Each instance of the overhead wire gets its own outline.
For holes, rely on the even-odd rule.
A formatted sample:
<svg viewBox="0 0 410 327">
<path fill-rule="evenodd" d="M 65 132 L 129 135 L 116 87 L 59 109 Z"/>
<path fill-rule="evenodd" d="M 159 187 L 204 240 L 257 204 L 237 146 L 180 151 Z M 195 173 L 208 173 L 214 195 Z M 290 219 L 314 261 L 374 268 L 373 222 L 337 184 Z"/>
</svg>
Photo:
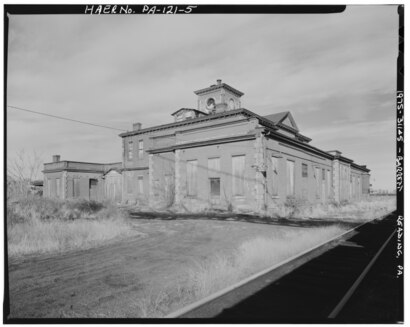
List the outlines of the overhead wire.
<svg viewBox="0 0 410 327">
<path fill-rule="evenodd" d="M 97 124 L 78 120 L 60 116 L 45 113 L 33 110 L 31 110 L 19 107 L 8 105 L 6 106 L 9 108 L 24 111 L 36 114 L 45 116 L 73 122 L 99 127 L 114 130 L 125 132 L 126 132 L 126 130 Z"/>
</svg>

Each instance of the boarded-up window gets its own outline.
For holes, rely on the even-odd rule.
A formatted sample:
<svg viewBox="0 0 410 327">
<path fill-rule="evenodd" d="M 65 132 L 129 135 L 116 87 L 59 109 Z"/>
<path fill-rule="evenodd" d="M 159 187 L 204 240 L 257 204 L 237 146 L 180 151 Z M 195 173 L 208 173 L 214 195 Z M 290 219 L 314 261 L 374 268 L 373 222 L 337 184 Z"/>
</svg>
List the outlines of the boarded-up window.
<svg viewBox="0 0 410 327">
<path fill-rule="evenodd" d="M 322 180 L 325 181 L 326 180 L 326 176 L 325 169 L 322 169 Z"/>
<path fill-rule="evenodd" d="M 351 174 L 350 176 L 350 197 L 351 199 L 354 195 L 353 184 L 352 180 L 353 176 Z"/>
<path fill-rule="evenodd" d="M 132 160 L 133 158 L 133 141 L 128 141 L 128 149 L 127 156 L 128 160 Z"/>
<path fill-rule="evenodd" d="M 76 198 L 80 196 L 80 179 L 78 178 L 74 178 L 73 181 L 73 197 Z"/>
<path fill-rule="evenodd" d="M 56 195 L 59 199 L 61 196 L 61 180 L 62 179 L 58 178 L 56 180 Z"/>
<path fill-rule="evenodd" d="M 220 177 L 220 158 L 209 158 L 208 161 L 208 177 Z"/>
<path fill-rule="evenodd" d="M 51 179 L 47 179 L 47 188 L 48 196 L 51 197 L 52 197 L 51 183 Z"/>
<path fill-rule="evenodd" d="M 233 184 L 233 195 L 236 196 L 243 196 L 244 194 L 244 186 L 245 164 L 245 157 L 246 156 L 243 155 L 239 156 L 233 156 L 232 158 L 232 162 Z"/>
<path fill-rule="evenodd" d="M 316 198 L 320 198 L 321 190 L 321 186 L 320 177 L 321 179 L 320 172 L 320 168 L 318 167 L 316 167 L 315 170 L 316 189 Z"/>
<path fill-rule="evenodd" d="M 188 196 L 196 196 L 197 194 L 197 165 L 198 161 L 196 160 L 190 160 L 188 161 L 187 162 L 187 192 Z"/>
<path fill-rule="evenodd" d="M 220 178 L 209 178 L 210 184 L 210 192 L 211 196 L 215 197 L 219 197 L 220 195 Z"/>
<path fill-rule="evenodd" d="M 327 187 L 328 195 L 330 198 L 331 194 L 331 184 L 332 186 L 331 179 L 330 170 L 327 170 Z"/>
<path fill-rule="evenodd" d="M 304 163 L 302 163 L 302 177 L 308 177 L 308 165 Z"/>
<path fill-rule="evenodd" d="M 127 193 L 129 194 L 133 193 L 132 177 L 132 175 L 130 174 L 128 175 L 127 175 L 126 179 L 127 189 Z"/>
<path fill-rule="evenodd" d="M 56 197 L 56 179 L 54 178 L 50 181 L 52 181 L 51 184 L 51 197 Z"/>
<path fill-rule="evenodd" d="M 279 186 L 279 158 L 275 157 L 271 157 L 272 167 L 272 196 L 278 196 Z"/>
<path fill-rule="evenodd" d="M 141 175 L 137 177 L 137 189 L 139 194 L 142 194 L 143 192 L 143 175 L 142 177 Z"/>
<path fill-rule="evenodd" d="M 289 160 L 287 160 L 287 194 L 288 196 L 292 196 L 295 194 L 294 175 L 294 162 Z"/>
<path fill-rule="evenodd" d="M 138 145 L 138 155 L 139 159 L 142 159 L 143 157 L 144 152 L 143 145 L 143 140 L 139 140 Z"/>
</svg>

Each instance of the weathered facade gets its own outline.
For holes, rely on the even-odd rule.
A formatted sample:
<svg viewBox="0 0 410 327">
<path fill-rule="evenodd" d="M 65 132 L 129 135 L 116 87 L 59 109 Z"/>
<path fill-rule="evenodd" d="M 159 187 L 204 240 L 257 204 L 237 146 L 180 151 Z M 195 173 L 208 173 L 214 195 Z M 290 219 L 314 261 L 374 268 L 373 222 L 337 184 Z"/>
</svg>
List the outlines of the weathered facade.
<svg viewBox="0 0 410 327">
<path fill-rule="evenodd" d="M 119 184 L 118 179 L 113 179 L 112 174 L 122 166 L 121 162 L 117 163 L 108 164 L 68 161 L 61 161 L 59 155 L 53 155 L 53 162 L 44 164 L 44 177 L 43 196 L 47 197 L 64 199 L 77 198 L 100 201 L 106 199 L 121 200 L 122 182 L 121 176 Z M 114 183 L 114 187 L 110 186 Z M 115 188 L 118 183 L 119 185 Z"/>
<path fill-rule="evenodd" d="M 198 104 L 196 109 L 183 108 L 173 113 L 175 122 L 143 129 L 140 123 L 134 124 L 132 131 L 121 134 L 123 147 L 122 163 L 109 168 L 109 165 L 93 164 L 93 172 L 83 170 L 84 177 L 83 188 L 91 199 L 92 180 L 97 179 L 97 199 L 110 197 L 119 201 L 119 193 L 113 196 L 107 185 L 115 180 L 116 188 L 121 187 L 121 202 L 126 203 L 146 203 L 153 207 L 181 206 L 191 210 L 201 210 L 209 208 L 240 209 L 259 211 L 273 208 L 290 197 L 313 203 L 333 201 L 356 200 L 369 194 L 369 169 L 343 156 L 340 151 L 324 151 L 309 144 L 311 139 L 301 134 L 291 113 L 285 112 L 262 116 L 241 107 L 243 93 L 218 80 L 217 84 L 194 92 L 198 97 Z M 46 180 L 56 178 L 51 168 L 57 163 L 45 164 Z M 60 175 L 74 179 L 73 172 L 61 168 Z M 70 195 L 70 182 L 66 181 L 63 187 L 65 196 Z M 52 183 L 49 188 L 45 182 L 45 194 L 50 195 L 54 194 Z"/>
</svg>

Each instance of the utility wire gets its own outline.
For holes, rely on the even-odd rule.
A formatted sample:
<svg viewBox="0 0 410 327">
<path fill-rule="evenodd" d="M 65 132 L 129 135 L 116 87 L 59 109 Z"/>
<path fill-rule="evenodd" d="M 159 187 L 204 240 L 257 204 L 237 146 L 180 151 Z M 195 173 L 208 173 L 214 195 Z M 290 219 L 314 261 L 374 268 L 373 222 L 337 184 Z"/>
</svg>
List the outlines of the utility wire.
<svg viewBox="0 0 410 327">
<path fill-rule="evenodd" d="M 19 110 L 33 113 L 46 116 L 68 121 L 75 122 L 88 125 L 104 128 L 114 130 L 126 132 L 126 130 L 110 127 L 82 121 L 72 119 L 64 117 L 48 114 L 32 110 L 30 110 L 14 106 L 7 105 L 9 106 L 6 107 Z"/>
</svg>

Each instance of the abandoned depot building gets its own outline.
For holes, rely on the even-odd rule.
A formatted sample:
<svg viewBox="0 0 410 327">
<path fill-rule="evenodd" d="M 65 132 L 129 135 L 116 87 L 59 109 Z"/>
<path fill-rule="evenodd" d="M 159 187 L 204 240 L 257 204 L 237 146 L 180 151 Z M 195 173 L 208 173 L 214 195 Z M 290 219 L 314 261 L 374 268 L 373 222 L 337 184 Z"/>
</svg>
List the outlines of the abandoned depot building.
<svg viewBox="0 0 410 327">
<path fill-rule="evenodd" d="M 69 198 L 81 198 L 97 200 L 112 200 L 116 202 L 144 204 L 157 208 L 179 205 L 190 210 L 201 210 L 209 208 L 227 208 L 259 211 L 272 208 L 292 197 L 313 203 L 318 202 L 353 200 L 369 195 L 369 169 L 364 165 L 358 165 L 338 151 L 323 151 L 309 144 L 311 139 L 301 134 L 291 112 L 283 112 L 262 116 L 241 107 L 241 97 L 245 94 L 217 79 L 217 84 L 197 91 L 197 109 L 182 108 L 172 113 L 173 123 L 144 128 L 138 123 L 133 124 L 133 130 L 119 135 L 122 139 L 122 162 L 107 164 L 60 160 L 60 156 L 53 156 L 53 162 L 44 164 L 44 195 L 48 197 Z"/>
</svg>

